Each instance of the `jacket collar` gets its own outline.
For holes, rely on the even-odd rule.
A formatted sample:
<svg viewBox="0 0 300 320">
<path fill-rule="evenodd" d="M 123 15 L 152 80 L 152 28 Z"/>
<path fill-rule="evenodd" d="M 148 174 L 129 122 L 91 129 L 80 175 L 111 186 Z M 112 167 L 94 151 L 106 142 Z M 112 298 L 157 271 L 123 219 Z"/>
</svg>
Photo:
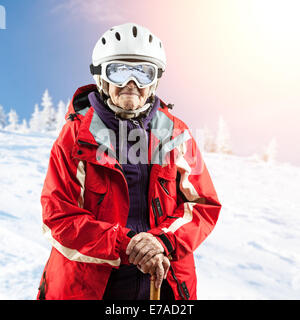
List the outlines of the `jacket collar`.
<svg viewBox="0 0 300 320">
<path fill-rule="evenodd" d="M 118 133 L 119 127 L 119 120 L 127 122 L 127 123 L 130 128 L 130 120 L 126 119 L 121 119 L 115 114 L 113 110 L 111 110 L 101 98 L 99 92 L 91 92 L 88 96 L 91 105 L 107 127 Z M 133 118 L 133 120 L 137 120 L 137 119 L 143 123 L 143 127 L 147 130 L 151 121 L 155 115 L 157 111 L 160 106 L 160 100 L 156 95 L 153 105 L 142 115 L 136 118 Z"/>
</svg>

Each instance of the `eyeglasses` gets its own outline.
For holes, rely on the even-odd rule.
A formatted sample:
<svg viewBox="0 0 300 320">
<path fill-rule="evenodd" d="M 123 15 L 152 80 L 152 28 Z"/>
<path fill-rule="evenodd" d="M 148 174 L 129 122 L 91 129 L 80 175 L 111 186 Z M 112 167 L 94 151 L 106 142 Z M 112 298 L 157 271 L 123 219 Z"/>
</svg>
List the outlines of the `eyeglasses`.
<svg viewBox="0 0 300 320">
<path fill-rule="evenodd" d="M 156 82 L 158 78 L 160 78 L 162 74 L 162 70 L 160 69 L 154 64 L 147 62 L 127 62 L 115 60 L 103 63 L 99 66 L 95 67 L 91 64 L 91 70 L 92 74 L 100 74 L 103 79 L 112 84 L 118 87 L 124 87 L 129 81 L 133 80 L 139 88 L 144 88 L 150 86 Z"/>
</svg>

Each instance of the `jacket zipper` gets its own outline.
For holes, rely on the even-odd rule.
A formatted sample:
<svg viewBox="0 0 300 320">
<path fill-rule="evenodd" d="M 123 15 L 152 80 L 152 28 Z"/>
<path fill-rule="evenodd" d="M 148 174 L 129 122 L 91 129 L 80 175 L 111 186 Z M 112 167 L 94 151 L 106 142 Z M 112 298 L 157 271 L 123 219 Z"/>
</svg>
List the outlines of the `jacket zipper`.
<svg viewBox="0 0 300 320">
<path fill-rule="evenodd" d="M 187 299 L 187 301 L 190 297 L 190 295 L 185 282 L 183 282 L 182 281 L 181 286 Z"/>
<path fill-rule="evenodd" d="M 169 195 L 169 191 L 166 189 L 165 184 L 165 183 L 168 181 L 162 178 L 159 178 L 158 180 L 161 186 L 166 193 L 168 195 Z"/>
<path fill-rule="evenodd" d="M 155 221 L 155 225 L 158 226 L 157 215 L 156 208 L 155 207 L 154 200 L 152 197 L 152 203 L 151 201 L 152 209 L 152 210 L 154 214 Z"/>
<path fill-rule="evenodd" d="M 49 257 L 46 264 L 45 269 L 42 276 L 42 280 L 41 284 L 38 289 L 39 291 L 39 295 L 38 299 L 41 300 L 46 300 L 46 285 L 47 287 L 46 279 L 46 275 L 50 258 L 50 257 Z M 51 255 L 53 248 L 52 249 L 50 255 L 51 257 Z"/>
<path fill-rule="evenodd" d="M 185 300 L 186 300 L 184 295 L 181 289 L 180 283 L 179 282 L 176 276 L 172 266 L 170 264 L 170 270 L 173 277 L 177 284 L 177 288 L 180 296 Z"/>
<path fill-rule="evenodd" d="M 190 297 L 190 295 L 185 282 L 182 282 L 180 285 L 179 281 L 176 276 L 174 270 L 172 266 L 170 264 L 170 270 L 173 277 L 177 284 L 177 288 L 180 296 L 185 300 L 188 300 Z M 183 288 L 183 293 L 182 291 Z"/>
<path fill-rule="evenodd" d="M 46 286 L 46 269 L 43 273 L 42 277 L 43 279 L 39 288 L 38 288 L 40 293 L 39 296 L 39 300 L 45 300 Z"/>
<path fill-rule="evenodd" d="M 138 127 L 139 127 L 143 130 L 146 137 L 147 139 L 147 134 L 145 129 L 143 121 L 140 119 L 136 120 L 132 119 L 129 119 L 132 123 Z M 143 187 L 144 187 L 144 177 L 143 172 L 141 168 L 140 164 L 138 164 L 138 169 L 141 176 L 141 179 Z M 157 216 L 154 208 L 152 203 L 152 206 L 155 217 L 155 222 L 156 226 L 158 225 L 157 220 Z M 147 227 L 144 224 L 144 217 L 142 217 L 142 224 L 144 229 L 146 230 Z M 140 200 L 140 205 L 141 203 L 141 198 Z M 141 206 L 142 208 L 142 205 Z"/>
<path fill-rule="evenodd" d="M 82 145 L 95 146 L 99 146 L 98 142 L 97 144 L 93 144 L 82 140 L 78 140 L 78 143 Z"/>
<path fill-rule="evenodd" d="M 98 199 L 97 205 L 100 205 L 103 201 L 106 194 L 106 192 L 101 194 L 100 193 L 99 201 Z"/>
<path fill-rule="evenodd" d="M 145 128 L 142 120 L 140 119 L 137 121 L 141 128 L 145 131 Z"/>
<path fill-rule="evenodd" d="M 154 204 L 156 209 L 156 213 L 158 213 L 158 216 L 161 217 L 163 216 L 163 213 L 160 201 L 158 197 L 157 197 L 152 200 Z"/>
<path fill-rule="evenodd" d="M 140 125 L 139 121 L 133 119 L 129 119 L 131 123 L 132 122 L 135 126 L 139 127 Z"/>
</svg>

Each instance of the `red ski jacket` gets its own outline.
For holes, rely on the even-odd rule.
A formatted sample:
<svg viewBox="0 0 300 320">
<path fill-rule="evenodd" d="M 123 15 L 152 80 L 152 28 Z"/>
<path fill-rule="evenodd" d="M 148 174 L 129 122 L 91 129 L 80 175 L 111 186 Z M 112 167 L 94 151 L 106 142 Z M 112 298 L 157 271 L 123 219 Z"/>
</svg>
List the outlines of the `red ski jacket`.
<svg viewBox="0 0 300 320">
<path fill-rule="evenodd" d="M 41 201 L 43 212 L 43 232 L 52 245 L 51 253 L 43 272 L 37 299 L 102 299 L 112 268 L 118 269 L 121 264 L 129 264 L 125 251 L 133 232 L 125 227 L 129 209 L 128 187 L 120 164 L 114 156 L 114 150 L 109 131 L 89 103 L 86 94 L 97 89 L 94 84 L 78 88 L 73 97 L 66 118 L 68 119 L 52 148 L 47 173 L 42 192 Z M 205 239 L 213 229 L 217 221 L 221 207 L 212 182 L 203 159 L 189 130 L 185 124 L 170 113 L 167 106 L 161 100 L 161 106 L 152 120 L 148 152 L 149 165 L 151 166 L 148 198 L 150 228 L 149 232 L 156 236 L 165 249 L 165 254 L 171 257 L 171 266 L 167 278 L 176 300 L 197 299 L 197 282 L 193 252 Z"/>
</svg>

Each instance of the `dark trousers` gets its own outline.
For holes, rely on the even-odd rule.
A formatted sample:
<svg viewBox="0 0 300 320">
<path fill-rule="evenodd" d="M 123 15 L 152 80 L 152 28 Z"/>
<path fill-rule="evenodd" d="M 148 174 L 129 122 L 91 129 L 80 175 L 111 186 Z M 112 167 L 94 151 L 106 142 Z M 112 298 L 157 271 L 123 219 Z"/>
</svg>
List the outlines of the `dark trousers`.
<svg viewBox="0 0 300 320">
<path fill-rule="evenodd" d="M 128 266 L 123 265 L 117 270 L 112 270 L 103 298 L 103 300 L 150 300 L 150 274 L 144 274 L 136 268 L 136 266 L 132 265 Z M 161 300 L 175 300 L 173 292 L 167 280 L 163 280 L 161 288 Z"/>
</svg>

